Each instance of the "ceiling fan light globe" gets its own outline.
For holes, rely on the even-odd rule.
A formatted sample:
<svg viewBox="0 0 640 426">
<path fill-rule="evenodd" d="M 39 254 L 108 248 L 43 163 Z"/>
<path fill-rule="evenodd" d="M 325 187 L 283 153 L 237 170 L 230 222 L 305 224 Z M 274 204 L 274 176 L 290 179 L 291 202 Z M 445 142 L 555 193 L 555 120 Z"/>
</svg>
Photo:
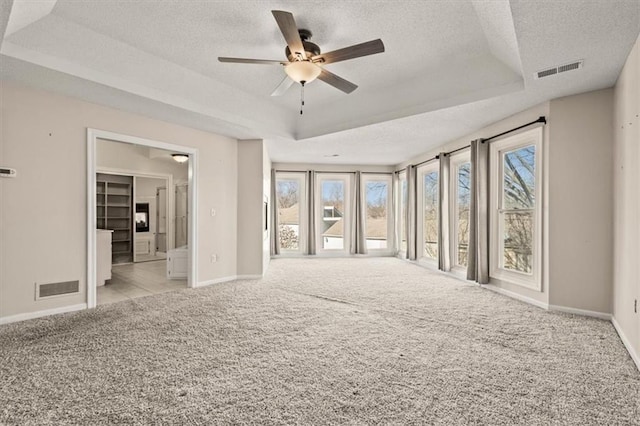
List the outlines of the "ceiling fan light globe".
<svg viewBox="0 0 640 426">
<path fill-rule="evenodd" d="M 321 72 L 321 68 L 309 61 L 295 61 L 297 62 L 292 62 L 285 66 L 285 71 L 290 78 L 298 83 L 305 82 L 305 84 L 309 83 L 314 80 L 319 76 Z"/>
</svg>

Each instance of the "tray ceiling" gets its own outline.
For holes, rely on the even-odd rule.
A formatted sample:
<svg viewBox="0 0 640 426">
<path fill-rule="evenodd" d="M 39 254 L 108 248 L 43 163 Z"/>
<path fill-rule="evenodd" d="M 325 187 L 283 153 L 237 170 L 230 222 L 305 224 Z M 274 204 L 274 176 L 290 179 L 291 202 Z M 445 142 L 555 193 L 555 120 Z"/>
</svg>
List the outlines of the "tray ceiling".
<svg viewBox="0 0 640 426">
<path fill-rule="evenodd" d="M 88 1 L 66 0 L 35 2 L 15 0 L 0 12 L 6 25 L 1 49 L 2 77 L 123 109 L 238 138 L 261 138 L 267 140 L 272 160 L 282 162 L 373 164 L 394 164 L 548 99 L 612 86 L 640 30 L 640 0 L 616 0 L 605 2 L 543 1 L 484 1 L 478 0 L 402 2 L 342 1 L 299 2 L 295 1 Z M 318 80 L 305 87 L 305 114 L 299 115 L 300 88 L 296 84 L 282 97 L 269 96 L 285 75 L 281 66 L 218 63 L 218 55 L 284 60 L 285 43 L 271 14 L 272 9 L 292 11 L 299 27 L 313 31 L 313 40 L 325 52 L 377 38 L 384 40 L 385 53 L 324 66 L 360 87 L 349 96 Z M 583 69 L 546 79 L 533 80 L 534 71 L 576 60 L 585 60 Z"/>
</svg>

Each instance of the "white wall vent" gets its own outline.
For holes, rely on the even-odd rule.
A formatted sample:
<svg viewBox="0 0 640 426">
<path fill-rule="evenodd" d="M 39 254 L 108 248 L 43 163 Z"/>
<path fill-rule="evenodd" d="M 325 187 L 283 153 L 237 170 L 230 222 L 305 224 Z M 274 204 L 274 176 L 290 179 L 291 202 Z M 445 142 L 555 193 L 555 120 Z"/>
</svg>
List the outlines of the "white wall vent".
<svg viewBox="0 0 640 426">
<path fill-rule="evenodd" d="M 79 281 L 70 281 L 54 283 L 41 284 L 35 283 L 35 299 L 38 300 L 43 298 L 47 298 L 55 296 L 60 296 L 79 292 Z"/>
<path fill-rule="evenodd" d="M 554 67 L 538 71 L 534 74 L 534 78 L 538 79 L 542 78 L 573 70 L 582 69 L 584 61 L 580 60 L 578 61 L 561 65 Z"/>
</svg>

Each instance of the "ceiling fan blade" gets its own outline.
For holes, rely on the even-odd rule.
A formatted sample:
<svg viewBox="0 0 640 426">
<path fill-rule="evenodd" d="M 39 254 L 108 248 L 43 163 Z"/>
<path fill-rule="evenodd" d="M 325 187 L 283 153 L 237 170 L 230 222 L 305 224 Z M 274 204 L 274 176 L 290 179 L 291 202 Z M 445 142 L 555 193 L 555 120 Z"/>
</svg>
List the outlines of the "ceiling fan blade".
<svg viewBox="0 0 640 426">
<path fill-rule="evenodd" d="M 378 39 L 366 42 L 340 49 L 312 57 L 312 61 L 315 62 L 319 60 L 324 64 L 328 64 L 374 54 L 381 53 L 385 51 L 384 45 L 381 39 Z"/>
<path fill-rule="evenodd" d="M 317 78 L 334 87 L 348 94 L 354 91 L 358 86 L 330 72 L 323 68 L 321 72 Z"/>
<path fill-rule="evenodd" d="M 280 64 L 285 65 L 289 63 L 287 61 L 271 60 L 254 59 L 242 58 L 218 57 L 219 62 L 234 63 L 257 64 Z"/>
<path fill-rule="evenodd" d="M 290 50 L 294 54 L 299 53 L 303 59 L 306 59 L 306 55 L 304 49 L 293 15 L 289 12 L 276 10 L 273 10 L 272 13 L 279 27 Z"/>
<path fill-rule="evenodd" d="M 286 75 L 285 77 L 277 87 L 272 93 L 271 96 L 281 96 L 293 85 L 294 81 Z"/>
</svg>

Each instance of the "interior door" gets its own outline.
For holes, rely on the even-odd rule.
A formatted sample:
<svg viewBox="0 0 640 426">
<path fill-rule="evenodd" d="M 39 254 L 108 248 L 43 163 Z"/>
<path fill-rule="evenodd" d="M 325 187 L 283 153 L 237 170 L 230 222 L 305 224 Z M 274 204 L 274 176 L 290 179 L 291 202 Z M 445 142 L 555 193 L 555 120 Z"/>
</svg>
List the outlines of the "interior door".
<svg viewBox="0 0 640 426">
<path fill-rule="evenodd" d="M 157 189 L 156 196 L 157 215 L 156 248 L 156 252 L 166 253 L 167 249 L 167 192 L 166 187 L 160 187 Z"/>
<path fill-rule="evenodd" d="M 188 244 L 188 225 L 187 227 L 188 219 L 188 185 L 175 185 L 175 247 L 179 248 Z"/>
</svg>

